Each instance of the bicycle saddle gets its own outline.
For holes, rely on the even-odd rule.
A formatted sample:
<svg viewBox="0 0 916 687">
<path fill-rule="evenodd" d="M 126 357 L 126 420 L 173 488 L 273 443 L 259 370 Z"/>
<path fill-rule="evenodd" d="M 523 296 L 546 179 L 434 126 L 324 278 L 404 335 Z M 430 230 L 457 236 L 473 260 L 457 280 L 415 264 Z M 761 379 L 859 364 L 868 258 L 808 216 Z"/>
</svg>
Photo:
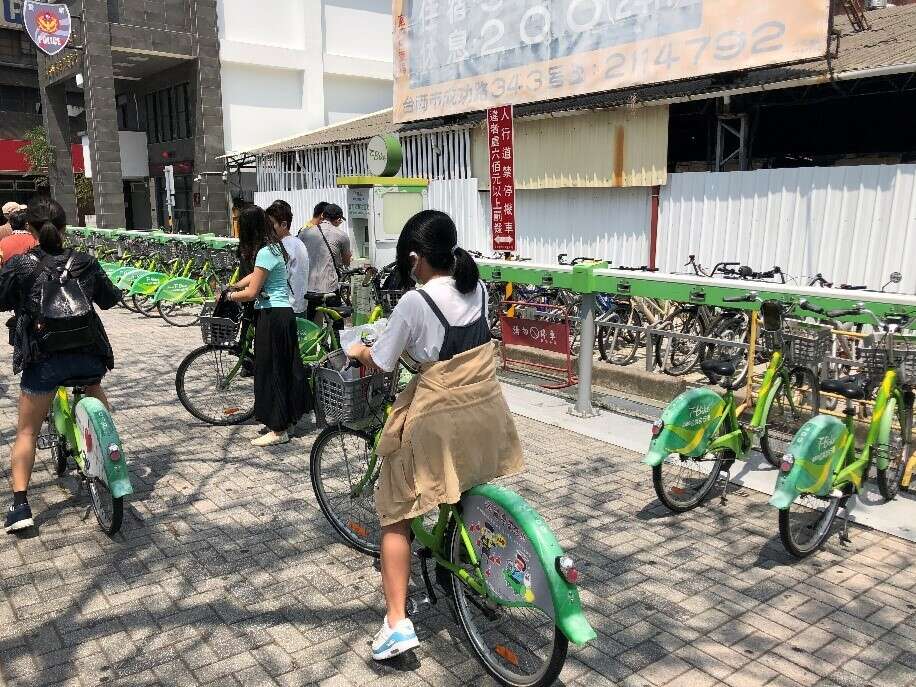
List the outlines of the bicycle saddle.
<svg viewBox="0 0 916 687">
<path fill-rule="evenodd" d="M 66 380 L 59 385 L 62 387 L 76 389 L 82 389 L 100 384 L 102 380 L 97 375 L 96 377 L 80 378 L 74 378 Z"/>
<path fill-rule="evenodd" d="M 733 377 L 736 373 L 736 366 L 734 361 L 710 359 L 701 362 L 701 370 L 708 376 L 712 375 L 727 378 Z"/>
<path fill-rule="evenodd" d="M 839 379 L 822 381 L 820 385 L 820 390 L 840 395 L 850 400 L 859 400 L 865 398 L 866 390 L 864 385 L 861 380 L 855 377 L 844 377 Z"/>
</svg>

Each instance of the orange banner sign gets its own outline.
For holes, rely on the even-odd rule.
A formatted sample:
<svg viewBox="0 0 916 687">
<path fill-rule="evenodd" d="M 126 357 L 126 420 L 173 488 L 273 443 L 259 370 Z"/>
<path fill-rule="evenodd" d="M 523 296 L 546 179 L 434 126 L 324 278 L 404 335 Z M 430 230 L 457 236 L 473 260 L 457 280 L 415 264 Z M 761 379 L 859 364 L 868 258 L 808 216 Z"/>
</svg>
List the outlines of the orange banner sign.
<svg viewBox="0 0 916 687">
<path fill-rule="evenodd" d="M 540 101 L 818 58 L 826 53 L 830 0 L 509 0 L 394 0 L 395 80 L 394 120 L 401 123 L 505 105 Z"/>
</svg>

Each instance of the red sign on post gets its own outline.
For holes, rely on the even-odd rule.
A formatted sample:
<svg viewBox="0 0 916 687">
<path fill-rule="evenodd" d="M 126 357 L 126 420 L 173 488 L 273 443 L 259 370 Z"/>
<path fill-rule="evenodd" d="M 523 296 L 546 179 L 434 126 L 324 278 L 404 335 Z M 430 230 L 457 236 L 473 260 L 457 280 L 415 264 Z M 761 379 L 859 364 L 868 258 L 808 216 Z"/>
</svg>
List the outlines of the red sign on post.
<svg viewBox="0 0 916 687">
<path fill-rule="evenodd" d="M 514 142 L 513 109 L 511 105 L 487 109 L 487 117 L 490 175 L 491 188 L 490 193 L 492 213 L 491 219 L 493 250 L 503 252 L 514 252 L 516 248 L 516 224 L 514 174 Z"/>
</svg>

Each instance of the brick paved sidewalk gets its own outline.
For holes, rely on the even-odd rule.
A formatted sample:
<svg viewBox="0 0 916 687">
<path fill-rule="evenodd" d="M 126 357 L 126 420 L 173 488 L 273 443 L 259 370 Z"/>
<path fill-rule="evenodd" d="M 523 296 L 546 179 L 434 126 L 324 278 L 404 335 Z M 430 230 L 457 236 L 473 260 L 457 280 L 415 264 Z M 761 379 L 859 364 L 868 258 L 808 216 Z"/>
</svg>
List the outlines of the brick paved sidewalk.
<svg viewBox="0 0 916 687">
<path fill-rule="evenodd" d="M 72 480 L 56 480 L 48 455 L 40 452 L 30 493 L 41 533 L 33 538 L 0 538 L 0 685 L 139 685 L 439 685 L 488 684 L 445 609 L 427 611 L 418 622 L 422 649 L 389 667 L 372 663 L 368 645 L 380 622 L 383 607 L 378 574 L 370 561 L 335 541 L 314 500 L 307 475 L 311 434 L 273 452 L 250 448 L 247 440 L 257 428 L 213 429 L 194 421 L 176 401 L 173 372 L 184 355 L 200 343 L 196 330 L 180 330 L 121 311 L 104 315 L 120 363 L 107 382 L 128 454 L 137 494 L 131 498 L 122 533 L 111 541 L 99 532 Z M 683 516 L 671 517 L 655 500 L 649 472 L 632 453 L 528 420 L 518 420 L 528 456 L 528 471 L 509 483 L 533 503 L 586 570 L 581 597 L 600 638 L 586 649 L 571 649 L 562 680 L 566 685 L 701 686 L 709 685 L 906 686 L 916 682 L 916 546 L 860 528 L 852 529 L 852 543 L 843 549 L 834 538 L 825 551 L 800 564 L 789 560 L 779 544 L 775 514 L 760 494 L 744 491 Z M 13 438 L 18 380 L 11 379 L 9 348 L 0 355 L 4 445 Z"/>
</svg>

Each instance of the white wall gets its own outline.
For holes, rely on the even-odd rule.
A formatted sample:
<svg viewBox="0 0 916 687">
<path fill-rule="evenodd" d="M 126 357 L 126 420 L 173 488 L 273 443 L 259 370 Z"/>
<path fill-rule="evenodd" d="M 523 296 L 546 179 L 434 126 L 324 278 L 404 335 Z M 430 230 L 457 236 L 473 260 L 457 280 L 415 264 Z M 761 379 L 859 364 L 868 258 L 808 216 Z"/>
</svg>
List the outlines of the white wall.
<svg viewBox="0 0 916 687">
<path fill-rule="evenodd" d="M 391 106 L 392 100 L 392 83 L 377 80 L 333 75 L 328 74 L 324 78 L 326 123 L 332 124 L 354 118 L 368 112 L 376 112 Z"/>
<path fill-rule="evenodd" d="M 287 70 L 261 66 L 227 63 L 222 65 L 222 93 L 226 151 L 244 150 L 269 140 L 273 140 L 297 133 L 310 126 L 321 126 L 323 121 L 308 120 L 308 113 L 304 112 L 303 83 L 304 72 L 297 70 Z"/>
<path fill-rule="evenodd" d="M 392 4 L 390 0 L 327 0 L 325 4 L 324 23 L 326 53 L 331 54 L 391 63 L 393 50 L 393 37 Z"/>
<path fill-rule="evenodd" d="M 711 267 L 719 261 L 739 261 L 760 270 L 778 265 L 796 281 L 806 283 L 818 272 L 834 283 L 864 284 L 876 290 L 882 287 L 892 271 L 900 271 L 905 278 L 901 285 L 888 290 L 903 293 L 916 294 L 916 165 L 876 165 L 868 166 L 764 170 L 747 172 L 672 174 L 661 195 L 658 247 L 658 266 L 666 271 L 681 272 L 689 254 L 694 254 L 702 265 Z"/>
<path fill-rule="evenodd" d="M 147 142 L 147 136 L 145 132 L 119 131 L 119 144 L 121 160 L 121 171 L 123 179 L 144 179 L 150 176 L 149 171 L 149 152 Z M 84 168 L 84 177 L 89 178 L 93 177 L 89 138 L 86 134 L 81 138 L 83 150 Z"/>
<path fill-rule="evenodd" d="M 225 143 L 227 152 L 237 152 L 296 135 L 339 121 L 390 107 L 392 102 L 392 73 L 391 4 L 386 0 L 218 0 L 218 9 Z"/>
</svg>

